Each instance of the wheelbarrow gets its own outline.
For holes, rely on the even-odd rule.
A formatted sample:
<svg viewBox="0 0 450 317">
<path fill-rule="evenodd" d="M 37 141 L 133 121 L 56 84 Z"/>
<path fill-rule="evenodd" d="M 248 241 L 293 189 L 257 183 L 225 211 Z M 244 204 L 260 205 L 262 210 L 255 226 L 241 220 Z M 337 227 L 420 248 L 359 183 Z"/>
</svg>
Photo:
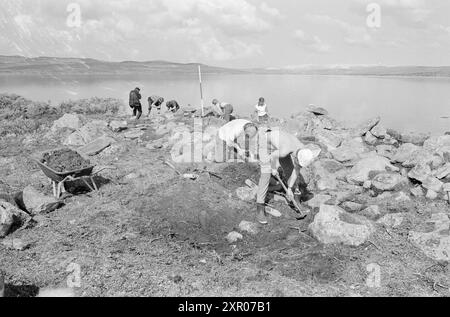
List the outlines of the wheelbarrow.
<svg viewBox="0 0 450 317">
<path fill-rule="evenodd" d="M 43 152 L 39 157 L 31 157 L 38 165 L 44 174 L 51 180 L 53 188 L 53 193 L 55 197 L 59 199 L 61 195 L 62 187 L 66 181 L 71 181 L 82 180 L 88 187 L 91 191 L 95 192 L 99 191 L 94 179 L 94 178 L 101 170 L 95 173 L 92 172 L 96 166 L 94 165 L 85 168 L 72 171 L 57 172 L 48 166 L 43 162 L 43 155 L 46 153 L 52 152 L 57 150 Z M 92 185 L 86 180 L 91 180 Z"/>
</svg>

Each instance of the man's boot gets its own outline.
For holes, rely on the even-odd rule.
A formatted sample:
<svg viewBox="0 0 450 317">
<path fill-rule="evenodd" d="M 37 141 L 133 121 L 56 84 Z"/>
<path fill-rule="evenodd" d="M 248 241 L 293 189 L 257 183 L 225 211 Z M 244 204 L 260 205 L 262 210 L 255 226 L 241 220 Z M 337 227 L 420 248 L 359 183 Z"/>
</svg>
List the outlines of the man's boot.
<svg viewBox="0 0 450 317">
<path fill-rule="evenodd" d="M 258 214 L 257 219 L 259 223 L 264 225 L 268 224 L 267 216 L 264 204 L 257 204 L 257 210 Z"/>
</svg>

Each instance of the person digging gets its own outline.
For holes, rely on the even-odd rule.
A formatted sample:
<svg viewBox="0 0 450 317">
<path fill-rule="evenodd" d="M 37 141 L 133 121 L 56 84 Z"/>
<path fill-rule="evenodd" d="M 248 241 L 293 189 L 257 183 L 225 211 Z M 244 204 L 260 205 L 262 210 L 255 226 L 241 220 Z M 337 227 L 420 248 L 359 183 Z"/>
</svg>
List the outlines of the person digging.
<svg viewBox="0 0 450 317">
<path fill-rule="evenodd" d="M 273 177 L 285 190 L 286 198 L 297 210 L 303 218 L 306 216 L 302 211 L 301 204 L 302 199 L 308 195 L 305 183 L 301 174 L 301 169 L 309 166 L 320 154 L 320 150 L 312 150 L 307 148 L 294 136 L 288 133 L 282 131 L 269 129 L 260 133 L 258 143 L 258 158 L 260 162 L 261 176 L 259 182 L 257 196 L 257 219 L 260 224 L 268 224 L 266 209 L 266 200 L 270 185 L 274 184 Z M 282 179 L 278 169 L 281 169 L 284 179 Z"/>
</svg>

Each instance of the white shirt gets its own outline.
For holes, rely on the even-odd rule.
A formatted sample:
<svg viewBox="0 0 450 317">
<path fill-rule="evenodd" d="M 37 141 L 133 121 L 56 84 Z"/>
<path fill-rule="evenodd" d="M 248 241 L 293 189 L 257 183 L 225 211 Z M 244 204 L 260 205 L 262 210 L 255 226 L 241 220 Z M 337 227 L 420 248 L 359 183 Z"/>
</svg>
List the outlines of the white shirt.
<svg viewBox="0 0 450 317">
<path fill-rule="evenodd" d="M 240 137 L 244 132 L 244 126 L 252 122 L 242 119 L 238 119 L 230 122 L 225 125 L 219 129 L 218 134 L 219 138 L 228 144 L 232 144 L 236 142 L 234 141 Z"/>
<path fill-rule="evenodd" d="M 268 114 L 267 111 L 267 106 L 265 103 L 263 106 L 259 106 L 259 104 L 258 104 L 254 107 L 256 108 L 258 112 L 258 116 L 261 117 L 262 117 Z"/>
</svg>

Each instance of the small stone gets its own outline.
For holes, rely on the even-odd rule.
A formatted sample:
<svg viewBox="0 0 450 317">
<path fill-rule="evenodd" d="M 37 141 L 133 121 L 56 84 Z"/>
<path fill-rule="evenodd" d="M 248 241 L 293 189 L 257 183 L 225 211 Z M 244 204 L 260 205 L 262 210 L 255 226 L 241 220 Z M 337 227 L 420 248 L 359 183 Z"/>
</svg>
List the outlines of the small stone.
<svg viewBox="0 0 450 317">
<path fill-rule="evenodd" d="M 402 186 L 407 182 L 407 179 L 396 173 L 381 173 L 376 176 L 372 181 L 372 187 L 377 190 L 382 192 L 387 191 L 393 191 L 398 189 Z"/>
<path fill-rule="evenodd" d="M 277 210 L 270 207 L 266 207 L 266 212 L 270 215 L 276 218 L 280 218 L 282 216 L 281 212 Z"/>
<path fill-rule="evenodd" d="M 395 195 L 394 199 L 396 200 L 394 201 L 402 202 L 406 202 L 411 201 L 410 197 L 405 193 L 402 191 Z"/>
<path fill-rule="evenodd" d="M 244 232 L 246 232 L 252 235 L 257 235 L 259 232 L 258 225 L 254 223 L 246 221 L 242 221 L 239 225 L 239 229 Z"/>
<path fill-rule="evenodd" d="M 231 244 L 233 244 L 243 239 L 243 238 L 242 234 L 233 231 L 227 235 L 226 240 Z"/>
<path fill-rule="evenodd" d="M 109 125 L 110 128 L 113 132 L 117 133 L 127 129 L 128 127 L 128 123 L 125 121 L 112 121 Z"/>
<path fill-rule="evenodd" d="M 368 180 L 364 182 L 363 187 L 364 189 L 369 190 L 370 190 L 372 186 L 372 182 L 369 180 Z"/>
</svg>

